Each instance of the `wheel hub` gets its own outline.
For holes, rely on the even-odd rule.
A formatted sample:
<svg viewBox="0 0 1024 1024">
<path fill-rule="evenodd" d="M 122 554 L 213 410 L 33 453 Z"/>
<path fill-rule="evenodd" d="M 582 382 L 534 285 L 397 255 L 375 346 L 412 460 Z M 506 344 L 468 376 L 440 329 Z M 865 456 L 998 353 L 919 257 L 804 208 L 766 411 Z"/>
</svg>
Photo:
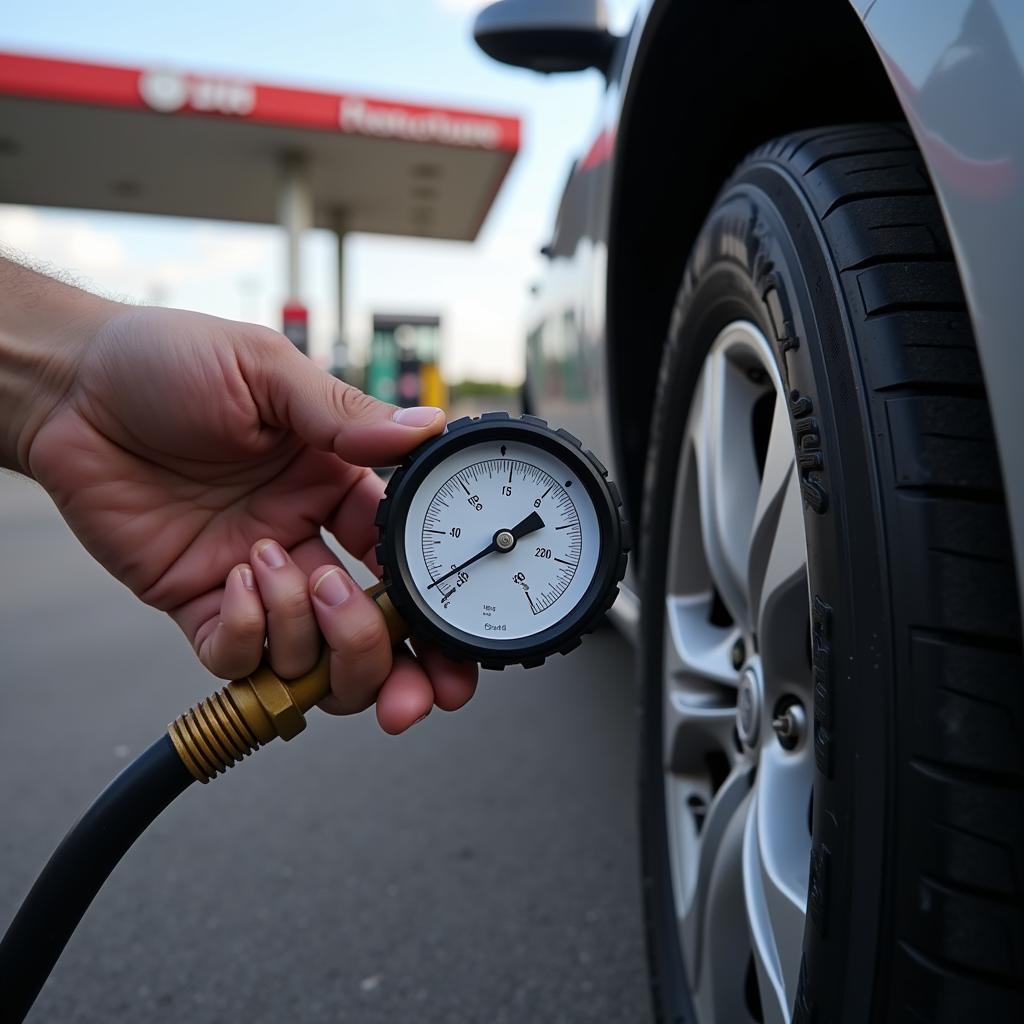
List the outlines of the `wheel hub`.
<svg viewBox="0 0 1024 1024">
<path fill-rule="evenodd" d="M 756 748 L 758 737 L 763 699 L 760 675 L 755 666 L 749 664 L 744 670 L 741 677 L 737 699 L 736 714 L 736 726 L 739 737 L 744 746 L 751 750 Z"/>
</svg>

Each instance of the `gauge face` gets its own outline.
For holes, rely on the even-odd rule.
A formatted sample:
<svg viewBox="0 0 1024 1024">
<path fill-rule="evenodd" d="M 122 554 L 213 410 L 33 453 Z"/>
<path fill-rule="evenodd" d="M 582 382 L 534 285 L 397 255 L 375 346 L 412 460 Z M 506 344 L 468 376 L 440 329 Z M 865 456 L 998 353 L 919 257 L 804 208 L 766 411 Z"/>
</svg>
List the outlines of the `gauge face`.
<svg viewBox="0 0 1024 1024">
<path fill-rule="evenodd" d="M 447 623 L 474 637 L 502 640 L 522 639 L 546 630 L 569 614 L 587 591 L 597 568 L 600 532 L 595 506 L 580 477 L 550 452 L 509 440 L 475 443 L 442 460 L 424 479 L 411 503 L 405 526 L 404 541 L 410 581 L 423 602 Z"/>
<path fill-rule="evenodd" d="M 432 640 L 452 657 L 472 659 L 491 669 L 511 664 L 538 665 L 549 654 L 571 650 L 611 604 L 627 565 L 619 497 L 601 464 L 571 435 L 550 429 L 537 418 L 511 419 L 505 414 L 485 414 L 480 420 L 462 419 L 449 424 L 448 431 L 419 448 L 391 477 L 376 517 L 381 539 L 376 550 L 390 598 L 414 636 Z"/>
</svg>

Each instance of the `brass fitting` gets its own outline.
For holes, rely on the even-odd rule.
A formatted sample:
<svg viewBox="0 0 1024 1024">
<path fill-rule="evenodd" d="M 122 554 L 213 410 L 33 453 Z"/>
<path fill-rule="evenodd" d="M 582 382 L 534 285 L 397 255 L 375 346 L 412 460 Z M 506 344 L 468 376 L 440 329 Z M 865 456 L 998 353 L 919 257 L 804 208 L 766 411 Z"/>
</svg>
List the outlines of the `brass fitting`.
<svg viewBox="0 0 1024 1024">
<path fill-rule="evenodd" d="M 325 651 L 309 673 L 292 680 L 282 680 L 264 663 L 250 676 L 233 681 L 169 724 L 169 735 L 181 760 L 196 779 L 205 784 L 266 743 L 279 736 L 287 741 L 300 733 L 306 727 L 305 714 L 329 693 L 329 653 Z M 377 603 L 385 618 L 390 639 L 395 646 L 408 637 L 407 627 L 388 596 L 385 584 L 378 583 L 364 591 Z"/>
</svg>

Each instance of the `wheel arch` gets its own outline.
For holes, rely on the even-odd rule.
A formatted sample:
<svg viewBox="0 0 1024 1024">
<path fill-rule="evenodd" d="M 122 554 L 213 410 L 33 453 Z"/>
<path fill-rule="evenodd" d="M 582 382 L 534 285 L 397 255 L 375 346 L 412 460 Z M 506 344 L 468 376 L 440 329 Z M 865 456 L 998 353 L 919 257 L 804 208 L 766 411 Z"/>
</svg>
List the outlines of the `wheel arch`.
<svg viewBox="0 0 1024 1024">
<path fill-rule="evenodd" d="M 881 60 L 849 0 L 792 0 L 771 5 L 760 0 L 703 0 L 685 3 L 655 0 L 642 32 L 624 94 L 615 152 L 609 222 L 607 348 L 610 413 L 628 517 L 639 524 L 652 405 L 669 317 L 692 244 L 722 184 L 743 157 L 761 143 L 794 130 L 849 121 L 902 119 L 901 108 Z"/>
</svg>

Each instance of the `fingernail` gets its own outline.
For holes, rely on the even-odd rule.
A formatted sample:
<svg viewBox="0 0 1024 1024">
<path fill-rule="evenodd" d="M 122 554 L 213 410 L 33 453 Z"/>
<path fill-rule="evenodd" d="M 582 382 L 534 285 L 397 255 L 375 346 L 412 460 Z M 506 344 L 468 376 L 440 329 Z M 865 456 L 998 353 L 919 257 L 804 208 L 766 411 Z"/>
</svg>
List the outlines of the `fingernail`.
<svg viewBox="0 0 1024 1024">
<path fill-rule="evenodd" d="M 348 576 L 339 569 L 332 569 L 319 578 L 314 587 L 314 595 L 325 604 L 334 607 L 340 605 L 350 597 L 352 592 L 352 584 Z"/>
<path fill-rule="evenodd" d="M 393 415 L 393 420 L 400 425 L 418 428 L 427 426 L 434 422 L 438 415 L 442 413 L 441 409 L 434 407 L 411 407 L 396 410 Z"/>
<path fill-rule="evenodd" d="M 418 718 L 413 724 L 418 724 L 424 720 L 429 716 L 430 712 L 429 710 Z"/>
<path fill-rule="evenodd" d="M 250 567 L 246 566 L 241 566 L 238 571 L 242 582 L 245 588 L 249 590 L 255 590 L 255 585 L 253 573 Z"/>
<path fill-rule="evenodd" d="M 287 561 L 283 549 L 275 542 L 271 541 L 257 551 L 257 555 L 262 562 L 267 566 L 274 569 L 284 567 Z"/>
</svg>

